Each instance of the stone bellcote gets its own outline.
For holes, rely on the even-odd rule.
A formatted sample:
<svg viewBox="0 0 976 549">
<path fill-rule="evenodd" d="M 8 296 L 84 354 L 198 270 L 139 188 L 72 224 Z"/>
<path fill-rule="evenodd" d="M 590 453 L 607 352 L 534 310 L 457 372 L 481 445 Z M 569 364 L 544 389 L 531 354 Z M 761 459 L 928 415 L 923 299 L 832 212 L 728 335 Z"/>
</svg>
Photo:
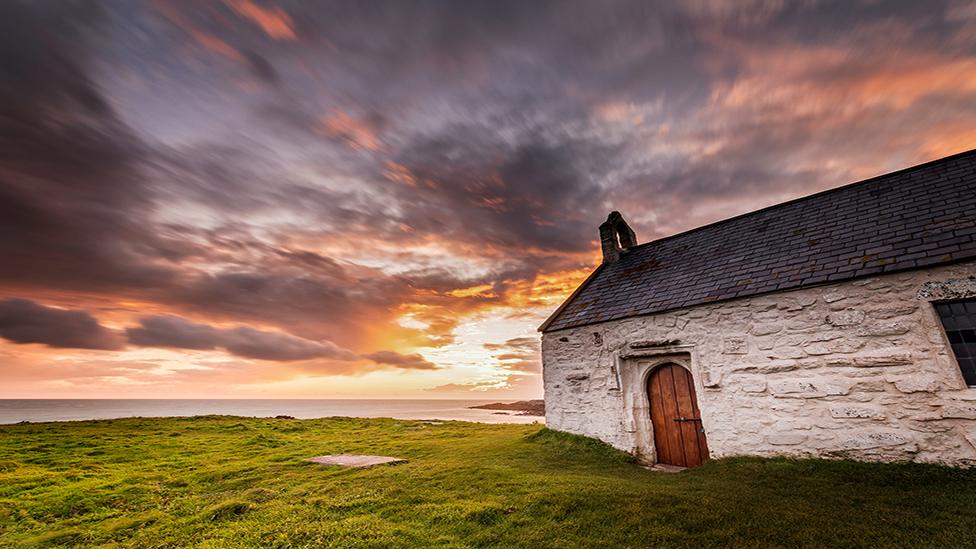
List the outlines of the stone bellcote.
<svg viewBox="0 0 976 549">
<path fill-rule="evenodd" d="M 634 232 L 625 221 L 620 213 L 616 211 L 612 211 L 605 222 L 601 224 L 599 228 L 603 258 L 603 264 L 612 263 L 618 260 L 622 251 L 632 247 L 638 243 Z"/>
</svg>

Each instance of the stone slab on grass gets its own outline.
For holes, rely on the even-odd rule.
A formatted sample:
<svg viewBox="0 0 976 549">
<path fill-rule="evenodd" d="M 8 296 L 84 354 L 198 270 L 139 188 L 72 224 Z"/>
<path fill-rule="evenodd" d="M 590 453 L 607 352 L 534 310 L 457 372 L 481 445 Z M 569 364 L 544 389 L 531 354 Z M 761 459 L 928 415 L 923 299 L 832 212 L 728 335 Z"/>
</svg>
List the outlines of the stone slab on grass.
<svg viewBox="0 0 976 549">
<path fill-rule="evenodd" d="M 651 465 L 643 466 L 644 468 L 652 471 L 668 473 L 679 473 L 688 469 L 685 467 L 674 465 L 659 463 Z"/>
<path fill-rule="evenodd" d="M 386 464 L 392 464 L 405 462 L 408 460 L 392 457 L 368 455 L 346 454 L 337 454 L 308 458 L 304 461 L 312 462 L 324 465 L 333 465 L 345 467 L 363 468 Z"/>
</svg>

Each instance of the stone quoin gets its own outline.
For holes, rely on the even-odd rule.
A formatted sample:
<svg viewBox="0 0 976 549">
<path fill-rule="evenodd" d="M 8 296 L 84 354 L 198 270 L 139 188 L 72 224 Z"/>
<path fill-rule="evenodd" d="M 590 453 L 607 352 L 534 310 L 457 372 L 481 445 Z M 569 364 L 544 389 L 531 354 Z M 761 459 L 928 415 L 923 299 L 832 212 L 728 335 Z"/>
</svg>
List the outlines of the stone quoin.
<svg viewBox="0 0 976 549">
<path fill-rule="evenodd" d="M 604 261 L 541 327 L 546 423 L 552 429 L 596 437 L 647 462 L 693 467 L 705 459 L 737 455 L 842 457 L 863 460 L 932 462 L 960 466 L 976 466 L 976 216 L 976 151 L 970 151 L 753 212 L 642 245 L 619 212 L 612 212 L 599 231 Z"/>
</svg>

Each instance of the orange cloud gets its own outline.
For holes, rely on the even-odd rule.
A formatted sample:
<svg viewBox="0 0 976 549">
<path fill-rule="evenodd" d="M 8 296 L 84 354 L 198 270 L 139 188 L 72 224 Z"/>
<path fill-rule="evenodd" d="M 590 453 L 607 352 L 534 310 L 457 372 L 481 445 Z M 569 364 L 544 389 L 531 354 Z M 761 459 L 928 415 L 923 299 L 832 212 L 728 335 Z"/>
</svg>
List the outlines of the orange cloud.
<svg viewBox="0 0 976 549">
<path fill-rule="evenodd" d="M 447 292 L 448 296 L 461 298 L 470 297 L 496 297 L 496 295 L 493 291 L 493 285 L 489 284 L 482 284 L 480 285 L 458 289 Z"/>
<path fill-rule="evenodd" d="M 762 107 L 773 105 L 789 106 L 795 112 L 816 115 L 828 110 L 842 113 L 877 106 L 903 110 L 925 97 L 940 95 L 961 95 L 976 92 L 976 61 L 969 59 L 948 59 L 919 55 L 907 61 L 903 60 L 896 66 L 884 66 L 883 60 L 868 67 L 864 60 L 852 58 L 848 52 L 829 50 L 781 52 L 767 54 L 752 62 L 771 65 L 763 69 L 716 89 L 712 100 L 727 108 Z M 833 71 L 850 75 L 834 78 L 820 78 Z"/>
<path fill-rule="evenodd" d="M 969 150 L 976 149 L 976 127 L 962 123 L 952 123 L 936 127 L 923 141 L 920 152 L 924 158 L 937 158 Z"/>
<path fill-rule="evenodd" d="M 236 49 L 217 37 L 203 32 L 191 29 L 189 32 L 197 42 L 210 51 L 239 62 L 244 62 L 243 55 Z"/>
<path fill-rule="evenodd" d="M 200 45 L 210 51 L 239 62 L 245 62 L 244 56 L 235 48 L 223 40 L 211 34 L 200 29 L 185 17 L 176 6 L 165 0 L 159 0 L 153 4 L 157 11 L 190 36 Z"/>
<path fill-rule="evenodd" d="M 365 120 L 356 118 L 342 111 L 337 111 L 320 119 L 320 132 L 329 137 L 343 140 L 354 149 L 376 151 L 382 149 L 382 144 L 378 136 L 376 126 Z"/>
<path fill-rule="evenodd" d="M 295 33 L 293 21 L 287 13 L 279 7 L 265 8 L 249 0 L 224 0 L 227 5 L 240 15 L 250 20 L 256 24 L 270 37 L 280 40 L 295 40 L 297 37 Z"/>
<path fill-rule="evenodd" d="M 558 304 L 586 279 L 594 267 L 586 267 L 579 269 L 566 270 L 540 274 L 533 279 L 516 281 L 510 287 L 506 306 L 515 308 L 554 307 Z"/>
<path fill-rule="evenodd" d="M 417 180 L 416 178 L 407 167 L 392 161 L 387 161 L 386 164 L 387 168 L 384 172 L 384 176 L 389 180 L 398 183 L 411 187 L 417 187 Z"/>
<path fill-rule="evenodd" d="M 832 114 L 825 122 L 836 121 L 866 108 L 877 107 L 904 110 L 923 98 L 942 95 L 963 96 L 976 92 L 976 60 L 966 57 L 956 57 L 938 51 L 926 50 L 901 51 L 892 56 L 889 46 L 891 40 L 905 35 L 909 31 L 900 27 L 879 26 L 863 29 L 860 42 L 818 46 L 783 44 L 774 47 L 731 41 L 727 38 L 710 37 L 709 41 L 729 55 L 728 62 L 741 68 L 741 73 L 732 81 L 720 82 L 714 89 L 711 102 L 723 108 L 760 110 L 775 106 L 787 108 L 793 113 L 812 115 Z"/>
</svg>

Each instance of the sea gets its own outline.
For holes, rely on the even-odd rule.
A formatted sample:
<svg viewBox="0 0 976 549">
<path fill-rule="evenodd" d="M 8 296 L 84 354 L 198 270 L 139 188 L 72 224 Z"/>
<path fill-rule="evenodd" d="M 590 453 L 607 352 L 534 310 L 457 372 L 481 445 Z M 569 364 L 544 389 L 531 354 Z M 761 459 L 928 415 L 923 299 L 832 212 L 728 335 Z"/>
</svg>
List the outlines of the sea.
<svg viewBox="0 0 976 549">
<path fill-rule="evenodd" d="M 135 417 L 181 417 L 203 415 L 227 415 L 251 417 L 271 417 L 282 415 L 303 419 L 341 416 L 366 418 L 377 417 L 402 419 L 453 420 L 487 423 L 544 423 L 544 418 L 537 416 L 525 416 L 509 411 L 474 409 L 469 407 L 499 401 L 495 400 L 325 399 L 0 399 L 0 424 L 32 422 L 70 421 Z"/>
</svg>

